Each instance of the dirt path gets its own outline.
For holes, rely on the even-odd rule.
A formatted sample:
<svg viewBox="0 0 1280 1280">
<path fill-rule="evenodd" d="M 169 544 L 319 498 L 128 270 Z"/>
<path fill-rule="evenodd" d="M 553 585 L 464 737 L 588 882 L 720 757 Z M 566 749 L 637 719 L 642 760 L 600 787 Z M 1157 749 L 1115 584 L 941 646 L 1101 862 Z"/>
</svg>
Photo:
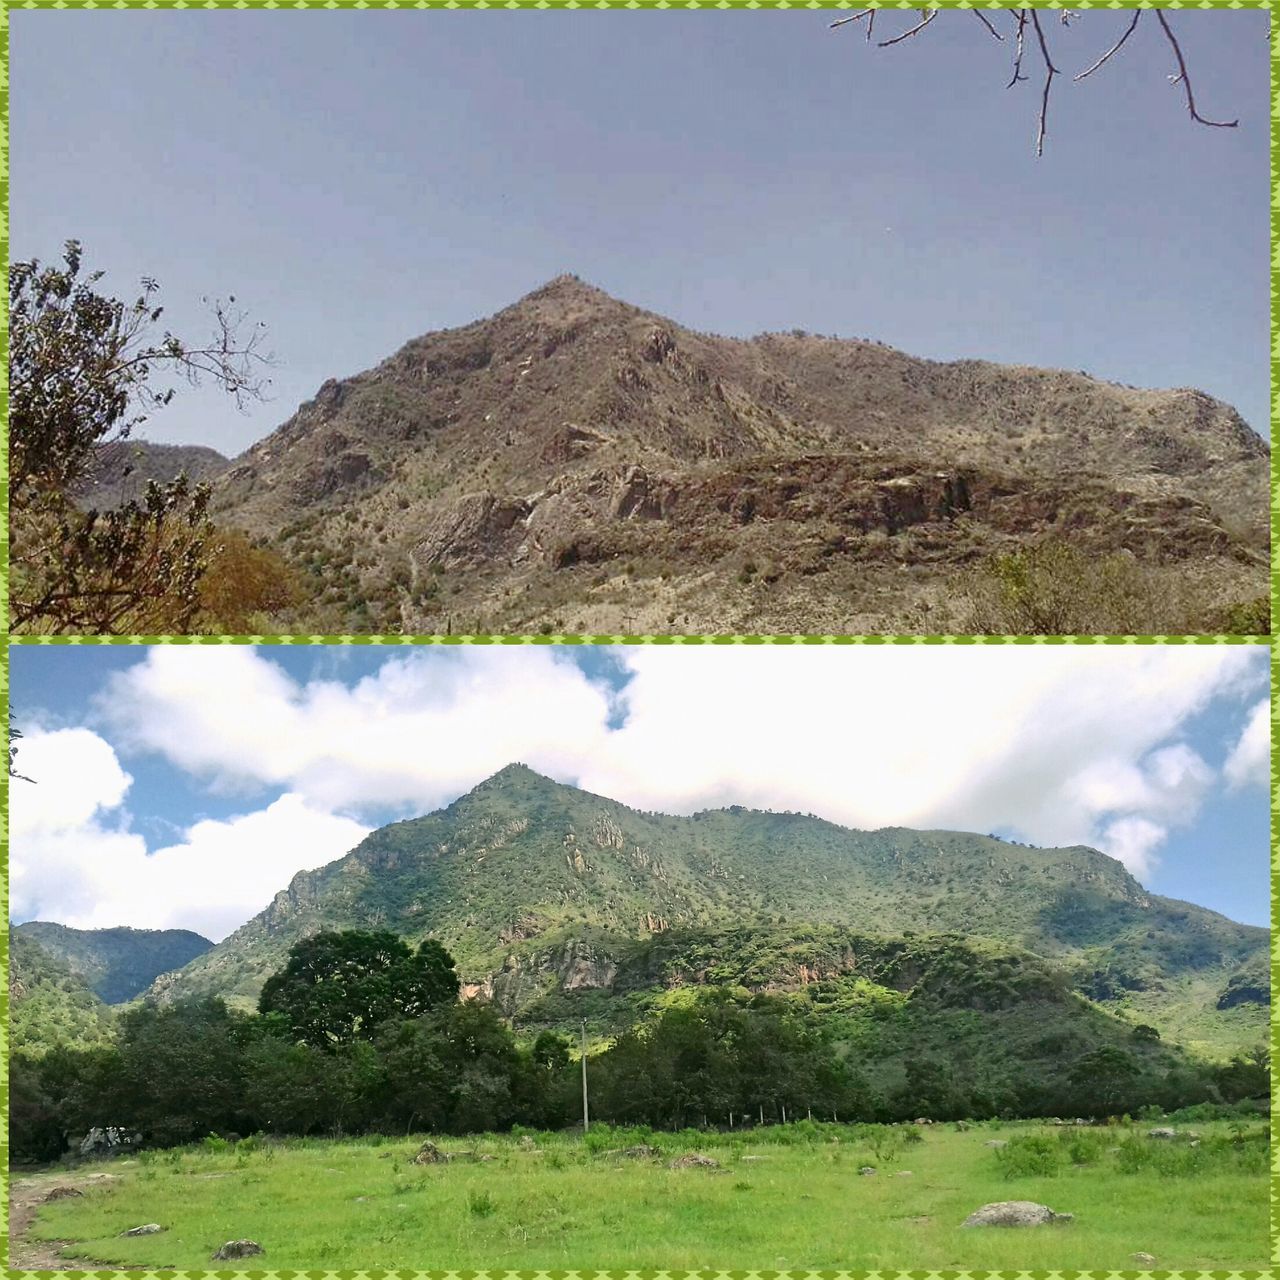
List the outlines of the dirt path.
<svg viewBox="0 0 1280 1280">
<path fill-rule="evenodd" d="M 33 1271 L 82 1270 L 97 1265 L 86 1257 L 70 1258 L 61 1255 L 60 1249 L 71 1247 L 74 1242 L 33 1240 L 29 1238 L 29 1231 L 40 1205 L 55 1187 L 67 1187 L 82 1190 L 88 1186 L 114 1180 L 116 1175 L 101 1173 L 84 1174 L 57 1171 L 36 1174 L 11 1176 L 9 1192 L 9 1211 L 8 1266 L 10 1270 Z"/>
</svg>

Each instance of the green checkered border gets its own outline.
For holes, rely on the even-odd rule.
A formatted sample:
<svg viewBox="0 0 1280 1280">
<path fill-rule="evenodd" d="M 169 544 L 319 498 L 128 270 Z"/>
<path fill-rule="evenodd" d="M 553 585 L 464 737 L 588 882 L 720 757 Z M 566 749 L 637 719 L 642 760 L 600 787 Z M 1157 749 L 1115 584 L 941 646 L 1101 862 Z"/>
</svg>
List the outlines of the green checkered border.
<svg viewBox="0 0 1280 1280">
<path fill-rule="evenodd" d="M 1277 1273 L 1257 1270 L 1171 1271 L 955 1271 L 589 1270 L 506 1270 L 489 1272 L 461 1270 L 270 1270 L 8 1272 L 13 1275 L 80 1277 L 242 1277 L 252 1280 L 402 1280 L 426 1276 L 442 1280 L 880 1280 L 1140 1280 L 1199 1275 L 1215 1280 L 1263 1280 Z M 659 635 L 433 636 L 289 635 L 285 636 L 242 636 L 10 637 L 8 644 L 251 644 L 259 645 L 336 644 L 397 646 L 479 644 L 712 644 L 835 645 L 855 644 L 1272 644 L 1270 636 L 1015 636 Z M 0 116 L 4 130 L 0 153 L 0 253 L 7 270 L 9 247 L 9 10 L 50 9 L 444 9 L 842 9 L 854 7 L 843 0 L 0 0 Z M 1280 210 L 1280 44 L 1272 40 L 1272 312 L 1272 420 L 1280 420 L 1280 240 L 1274 230 Z M 1116 0 L 1028 0 L 1038 8 L 1104 9 L 1159 8 L 1217 9 L 1272 8 L 1270 0 L 1171 0 L 1164 4 L 1124 4 Z M 0 1008 L 0 1084 L 4 1088 L 6 1130 L 0 1137 L 0 1179 L 7 1185 L 7 1111 L 8 1013 L 6 985 Z M 1276 832 L 1280 830 L 1280 763 L 1272 756 L 1272 900 L 1280 893 L 1280 861 L 1277 857 Z M 1273 1260 L 1280 1260 L 1275 1242 L 1280 1203 L 1280 1155 L 1274 1161 L 1270 1195 Z M 1280 461 L 1272 454 L 1272 546 L 1280 540 Z M 0 537 L 0 616 L 7 620 L 8 537 Z M 0 409 L 7 415 L 7 324 L 0 336 Z M 7 438 L 0 449 L 0 519 L 7 531 Z M 970 0 L 931 0 L 929 8 L 1018 8 L 1024 0 L 977 6 Z M 0 710 L 7 720 L 9 700 L 8 645 L 0 657 Z M 904 10 L 923 7 L 908 0 L 868 0 L 873 7 Z M 0 896 L 7 911 L 8 889 L 6 839 Z M 1280 939 L 1273 933 L 1273 987 L 1280 968 Z M 0 931 L 0 964 L 7 973 L 8 930 Z M 1280 659 L 1272 645 L 1272 697 L 1280 675 Z M 8 781 L 0 781 L 0 803 L 7 829 Z M 1280 602 L 1280 576 L 1272 566 L 1273 611 Z M 1272 1052 L 1280 1048 L 1280 1021 L 1272 1020 Z M 1273 1067 L 1273 1094 L 1280 1077 L 1280 1065 Z M 1280 717 L 1273 704 L 1273 740 Z"/>
</svg>

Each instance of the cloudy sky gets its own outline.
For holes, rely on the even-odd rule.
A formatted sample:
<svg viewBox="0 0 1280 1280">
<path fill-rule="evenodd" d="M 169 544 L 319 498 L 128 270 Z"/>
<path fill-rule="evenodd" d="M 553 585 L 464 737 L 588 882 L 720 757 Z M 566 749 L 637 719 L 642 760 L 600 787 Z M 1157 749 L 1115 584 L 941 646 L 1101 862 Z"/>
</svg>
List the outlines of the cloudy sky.
<svg viewBox="0 0 1280 1280">
<path fill-rule="evenodd" d="M 1239 118 L 1238 129 L 1200 128 L 1189 120 L 1172 50 L 1151 15 L 1098 73 L 1072 81 L 1121 35 L 1129 15 L 1095 8 L 1049 30 L 1058 63 L 1044 157 L 1033 154 L 1042 67 L 1010 90 L 1013 13 L 995 15 L 1006 39 L 996 42 L 971 13 L 946 12 L 920 36 L 882 50 L 864 41 L 862 24 L 829 30 L 830 14 L 803 9 L 720 12 L 708 4 L 698 11 L 115 12 L 107 8 L 10 11 L 10 254 L 56 260 L 66 238 L 79 238 L 104 287 L 131 299 L 141 275 L 159 279 L 168 322 L 181 334 L 206 336 L 202 295 L 234 296 L 268 327 L 276 356 L 273 399 L 240 417 L 216 391 L 186 388 L 142 430 L 147 438 L 240 450 L 281 423 L 326 380 L 373 366 L 413 336 L 487 316 L 564 270 L 694 328 L 735 335 L 790 328 L 879 339 L 922 357 L 987 359 L 1077 369 L 1140 386 L 1197 386 L 1235 405 L 1259 432 L 1267 431 L 1269 396 L 1269 14 L 1261 8 L 1168 13 L 1188 58 L 1198 108 L 1211 119 Z M 912 14 L 884 13 L 876 38 L 907 30 Z"/>
<path fill-rule="evenodd" d="M 1254 646 L 476 647 L 437 648 L 162 646 L 152 648 L 14 646 L 11 701 L 21 740 L 11 813 L 11 914 L 79 926 L 187 927 L 218 940 L 263 907 L 296 871 L 333 861 L 377 825 L 440 808 L 511 761 L 634 806 L 680 814 L 730 804 L 810 812 L 859 829 L 894 825 L 992 832 L 1041 845 L 1089 843 L 1117 857 L 1153 891 L 1194 901 L 1249 923 L 1268 923 L 1268 736 L 1266 650 Z"/>
</svg>

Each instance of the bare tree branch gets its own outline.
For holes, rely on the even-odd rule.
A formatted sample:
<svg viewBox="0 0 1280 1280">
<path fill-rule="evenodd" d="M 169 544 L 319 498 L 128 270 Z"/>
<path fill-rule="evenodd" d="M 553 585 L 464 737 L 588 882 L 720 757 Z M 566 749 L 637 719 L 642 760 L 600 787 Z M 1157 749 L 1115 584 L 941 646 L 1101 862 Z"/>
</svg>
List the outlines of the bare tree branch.
<svg viewBox="0 0 1280 1280">
<path fill-rule="evenodd" d="M 1183 83 L 1186 94 L 1188 109 L 1192 120 L 1208 127 L 1233 128 L 1238 127 L 1238 119 L 1229 121 L 1215 121 L 1204 118 L 1197 111 L 1184 57 L 1179 44 L 1162 11 L 1157 8 L 1155 13 L 1174 51 L 1179 69 L 1179 75 L 1172 83 Z"/>
<path fill-rule="evenodd" d="M 1002 42 L 1004 38 L 995 28 L 988 18 L 978 9 L 970 10 L 975 17 L 979 19 L 995 39 Z"/>
<path fill-rule="evenodd" d="M 1017 14 L 1016 47 L 1012 77 L 1006 88 L 1012 88 L 1020 81 L 1028 79 L 1021 73 L 1021 67 L 1024 50 L 1024 41 L 1025 29 L 1028 15 L 1026 9 L 1020 9 Z"/>
<path fill-rule="evenodd" d="M 1037 8 L 1033 5 L 1025 5 L 1010 12 L 1014 22 L 1015 45 L 1011 78 L 1006 87 L 1011 88 L 1029 79 L 1023 69 L 1028 23 L 1034 30 L 1045 73 L 1037 124 L 1036 155 L 1042 156 L 1047 132 L 1048 111 L 1054 77 L 1063 74 L 1054 62 L 1048 37 Z M 1170 83 L 1184 85 L 1189 114 L 1194 122 L 1211 127 L 1236 128 L 1239 120 L 1222 121 L 1206 119 L 1197 109 L 1182 49 L 1163 11 L 1156 7 L 1156 16 L 1174 52 L 1179 73 L 1169 77 Z M 1136 8 L 1130 21 L 1115 43 L 1092 64 L 1073 77 L 1074 82 L 1082 81 L 1105 65 L 1131 38 L 1142 16 L 1142 10 Z M 922 20 L 897 36 L 878 42 L 880 49 L 895 45 L 917 35 L 935 19 L 939 11 L 935 9 L 918 10 L 924 14 Z M 833 28 L 867 19 L 866 38 L 870 42 L 877 9 L 872 7 L 833 21 L 828 25 Z M 971 11 L 995 40 L 1003 42 L 1005 38 L 987 14 L 976 8 Z M 1070 9 L 1059 13 L 1060 25 L 1069 26 L 1079 15 Z"/>
<path fill-rule="evenodd" d="M 1037 156 L 1043 155 L 1043 145 L 1046 132 L 1048 101 L 1053 77 L 1059 73 L 1057 68 L 1053 65 L 1037 11 L 1031 8 L 1030 15 L 1036 32 L 1046 71 L 1046 75 L 1038 124 L 1036 151 Z"/>
<path fill-rule="evenodd" d="M 878 42 L 878 47 L 887 47 L 905 40 L 917 34 L 930 24 L 937 17 L 938 9 L 928 10 L 926 17 L 914 27 L 901 34 L 886 41 Z"/>
<path fill-rule="evenodd" d="M 1092 65 L 1073 78 L 1075 82 L 1079 82 L 1098 69 L 1110 59 L 1120 49 L 1133 33 L 1143 12 L 1141 9 L 1137 9 L 1130 24 L 1118 41 Z"/>
</svg>

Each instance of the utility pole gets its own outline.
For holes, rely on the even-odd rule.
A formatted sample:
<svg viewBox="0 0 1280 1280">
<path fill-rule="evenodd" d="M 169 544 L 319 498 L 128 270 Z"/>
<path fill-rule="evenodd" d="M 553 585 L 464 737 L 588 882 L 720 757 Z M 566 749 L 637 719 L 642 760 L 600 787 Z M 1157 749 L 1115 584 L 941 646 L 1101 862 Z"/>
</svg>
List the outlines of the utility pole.
<svg viewBox="0 0 1280 1280">
<path fill-rule="evenodd" d="M 581 1023 L 581 1056 L 582 1078 L 583 1120 L 584 1136 L 589 1130 L 589 1117 L 587 1083 L 587 1048 L 585 1018 Z"/>
</svg>

